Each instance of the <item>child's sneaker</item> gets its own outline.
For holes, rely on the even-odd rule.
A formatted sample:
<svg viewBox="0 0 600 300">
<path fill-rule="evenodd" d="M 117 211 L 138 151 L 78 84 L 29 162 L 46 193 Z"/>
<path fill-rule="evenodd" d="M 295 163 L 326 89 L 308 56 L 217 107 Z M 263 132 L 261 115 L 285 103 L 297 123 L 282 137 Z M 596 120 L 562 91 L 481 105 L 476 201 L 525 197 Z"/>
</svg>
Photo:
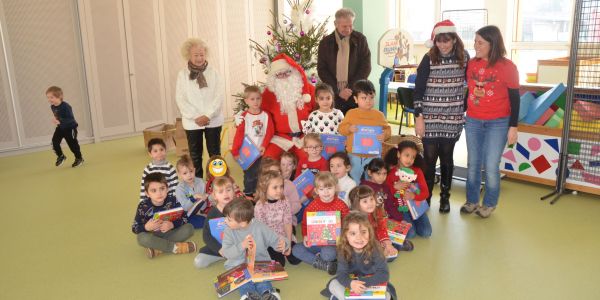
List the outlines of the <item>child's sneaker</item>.
<svg viewBox="0 0 600 300">
<path fill-rule="evenodd" d="M 329 275 L 335 275 L 337 271 L 337 261 L 330 261 L 332 262 L 327 262 L 327 271 Z"/>
<path fill-rule="evenodd" d="M 175 243 L 175 246 L 172 253 L 179 254 L 194 253 L 196 250 L 196 244 L 193 242 L 184 242 L 180 243 Z"/>
<path fill-rule="evenodd" d="M 321 253 L 317 254 L 315 259 L 312 265 L 314 268 L 325 271 L 328 271 L 328 262 L 325 261 L 321 259 L 320 254 Z"/>
<path fill-rule="evenodd" d="M 73 164 L 72 165 L 73 168 L 77 167 L 83 164 L 84 163 L 84 159 L 82 158 L 76 158 Z"/>
<path fill-rule="evenodd" d="M 146 248 L 146 256 L 150 259 L 151 259 L 160 255 L 161 253 L 162 255 L 162 251 L 155 249 L 150 248 Z"/>
<path fill-rule="evenodd" d="M 414 244 L 409 240 L 405 240 L 403 244 L 400 248 L 399 251 L 413 251 L 414 249 Z"/>
<path fill-rule="evenodd" d="M 477 215 L 483 218 L 487 218 L 491 215 L 495 208 L 496 207 L 489 207 L 484 205 L 480 207 L 476 212 Z"/>
<path fill-rule="evenodd" d="M 241 300 L 262 300 L 260 295 L 259 295 L 255 292 L 249 292 L 248 294 L 244 295 L 239 299 Z"/>
<path fill-rule="evenodd" d="M 473 203 L 467 202 L 461 207 L 460 212 L 469 214 L 474 212 L 475 211 L 479 208 L 479 205 L 477 203 Z"/>
<path fill-rule="evenodd" d="M 58 156 L 56 161 L 55 164 L 56 167 L 60 166 L 66 159 L 66 156 L 65 155 L 61 155 L 59 156 Z"/>
<path fill-rule="evenodd" d="M 267 291 L 262 295 L 261 300 L 281 300 L 281 298 L 278 292 L 274 291 Z"/>
</svg>

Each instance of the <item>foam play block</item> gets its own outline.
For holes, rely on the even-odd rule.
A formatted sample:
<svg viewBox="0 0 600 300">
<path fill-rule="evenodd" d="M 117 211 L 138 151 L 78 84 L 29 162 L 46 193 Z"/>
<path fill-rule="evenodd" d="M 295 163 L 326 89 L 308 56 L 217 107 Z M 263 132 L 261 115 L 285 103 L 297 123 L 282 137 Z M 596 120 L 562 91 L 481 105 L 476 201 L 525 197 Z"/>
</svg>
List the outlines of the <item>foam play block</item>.
<svg viewBox="0 0 600 300">
<path fill-rule="evenodd" d="M 530 124 L 534 124 L 550 107 L 559 97 L 565 90 L 565 86 L 561 83 L 560 83 L 537 98 L 533 101 L 530 106 L 527 114 L 522 121 L 523 123 Z"/>
<path fill-rule="evenodd" d="M 555 113 L 544 125 L 544 126 L 552 128 L 562 128 L 563 124 L 564 116 L 564 111 L 563 109 L 559 107 L 557 111 Z"/>
<path fill-rule="evenodd" d="M 535 96 L 532 92 L 527 92 L 520 96 L 520 102 L 519 115 L 518 120 L 521 121 L 527 114 L 528 113 L 531 102 L 535 100 Z"/>
<path fill-rule="evenodd" d="M 600 105 L 592 102 L 577 100 L 573 106 L 574 110 L 577 112 L 583 121 L 593 121 L 600 120 Z"/>
<path fill-rule="evenodd" d="M 552 104 L 540 117 L 535 123 L 535 125 L 538 125 L 543 126 L 556 112 L 559 108 L 557 105 L 553 104 Z"/>
</svg>

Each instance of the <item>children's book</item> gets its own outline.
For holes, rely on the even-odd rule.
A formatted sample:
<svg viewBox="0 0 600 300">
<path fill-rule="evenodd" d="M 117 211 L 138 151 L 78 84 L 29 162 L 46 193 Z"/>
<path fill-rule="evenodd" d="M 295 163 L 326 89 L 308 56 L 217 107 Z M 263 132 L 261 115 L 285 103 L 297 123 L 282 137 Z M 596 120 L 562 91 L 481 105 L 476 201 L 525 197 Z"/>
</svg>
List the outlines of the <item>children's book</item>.
<svg viewBox="0 0 600 300">
<path fill-rule="evenodd" d="M 226 227 L 225 220 L 224 216 L 220 218 L 208 219 L 211 235 L 220 243 L 222 244 L 223 238 L 223 232 Z"/>
<path fill-rule="evenodd" d="M 377 136 L 383 133 L 381 126 L 356 126 L 358 130 L 354 133 L 353 142 L 353 153 L 358 154 L 381 155 L 382 147 L 381 142 L 377 140 Z"/>
<path fill-rule="evenodd" d="M 250 238 L 249 246 L 246 250 L 246 260 L 249 272 L 253 274 L 255 269 L 256 249 L 254 238 L 251 235 Z"/>
<path fill-rule="evenodd" d="M 307 237 L 309 246 L 335 246 L 340 235 L 341 231 L 341 215 L 340 211 L 319 211 L 315 212 L 306 212 L 307 226 Z"/>
<path fill-rule="evenodd" d="M 344 151 L 345 147 L 346 140 L 346 136 L 339 135 L 325 134 L 320 135 L 323 145 L 322 156 L 327 160 L 335 153 L 340 151 Z"/>
<path fill-rule="evenodd" d="M 243 142 L 239 151 L 239 156 L 237 161 L 243 170 L 247 170 L 260 156 L 260 151 L 256 145 L 252 141 L 248 136 L 244 136 Z"/>
<path fill-rule="evenodd" d="M 217 276 L 217 277 L 214 283 L 215 288 L 219 297 L 222 297 L 237 289 L 241 286 L 247 283 L 251 280 L 251 273 L 249 272 L 247 264 L 243 263 Z"/>
<path fill-rule="evenodd" d="M 392 243 L 399 245 L 403 245 L 409 230 L 412 226 L 412 224 L 407 222 L 401 222 L 388 218 L 387 223 L 387 227 L 388 235 Z"/>
<path fill-rule="evenodd" d="M 309 195 L 310 193 L 314 188 L 314 181 L 315 177 L 313 173 L 308 169 L 303 172 L 296 178 L 294 179 L 293 183 L 296 187 L 299 197 L 300 198 L 305 195 Z"/>
<path fill-rule="evenodd" d="M 195 200 L 195 201 L 190 209 L 188 210 L 187 215 L 189 217 L 193 215 L 201 214 L 202 215 L 206 215 L 207 211 L 209 207 L 209 203 L 208 199 L 206 200 Z"/>
<path fill-rule="evenodd" d="M 348 288 L 345 289 L 345 299 L 386 299 L 387 283 L 388 282 L 384 282 L 377 285 L 370 286 L 366 287 L 365 291 L 361 294 L 354 293 Z M 353 280 L 359 278 L 353 274 L 349 277 Z"/>
<path fill-rule="evenodd" d="M 161 211 L 154 214 L 153 219 L 158 220 L 166 221 L 170 221 L 172 222 L 179 219 L 183 216 L 184 211 L 182 207 L 178 207 L 172 209 Z"/>
<path fill-rule="evenodd" d="M 283 280 L 288 278 L 288 274 L 280 263 L 276 261 L 256 261 L 254 264 L 254 272 L 250 275 L 252 275 L 252 281 L 255 282 L 272 281 L 276 281 Z"/>
<path fill-rule="evenodd" d="M 428 206 L 427 201 L 422 201 L 408 200 L 407 203 L 410 213 L 413 219 L 414 220 L 418 219 L 421 216 L 429 209 L 429 204 Z"/>
</svg>

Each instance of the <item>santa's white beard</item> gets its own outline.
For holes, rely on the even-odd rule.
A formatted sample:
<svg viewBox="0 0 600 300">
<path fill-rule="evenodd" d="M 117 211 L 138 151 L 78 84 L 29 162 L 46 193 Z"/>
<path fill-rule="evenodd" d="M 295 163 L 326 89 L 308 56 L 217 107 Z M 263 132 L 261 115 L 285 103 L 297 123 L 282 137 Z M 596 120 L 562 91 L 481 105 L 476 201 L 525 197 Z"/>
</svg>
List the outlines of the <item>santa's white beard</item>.
<svg viewBox="0 0 600 300">
<path fill-rule="evenodd" d="M 293 111 L 297 109 L 302 109 L 304 105 L 302 97 L 302 92 L 303 84 L 302 77 L 298 70 L 291 68 L 292 71 L 289 77 L 283 79 L 279 79 L 274 76 L 267 78 L 267 86 L 275 95 L 280 105 L 282 114 Z"/>
</svg>

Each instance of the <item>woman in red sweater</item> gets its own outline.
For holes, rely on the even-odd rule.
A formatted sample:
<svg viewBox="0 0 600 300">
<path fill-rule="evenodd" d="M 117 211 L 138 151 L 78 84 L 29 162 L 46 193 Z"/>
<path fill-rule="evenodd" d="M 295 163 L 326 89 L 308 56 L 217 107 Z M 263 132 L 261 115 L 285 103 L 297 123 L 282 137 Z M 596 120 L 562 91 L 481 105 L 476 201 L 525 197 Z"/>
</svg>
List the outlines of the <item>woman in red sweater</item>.
<svg viewBox="0 0 600 300">
<path fill-rule="evenodd" d="M 501 156 L 506 144 L 514 144 L 517 140 L 517 130 L 519 110 L 519 80 L 517 68 L 510 60 L 505 58 L 506 52 L 501 34 L 497 26 L 485 26 L 477 31 L 474 46 L 476 54 L 474 59 L 469 62 L 467 70 L 468 92 L 466 121 L 465 125 L 468 156 L 467 195 L 467 200 L 461 209 L 462 214 L 476 212 L 481 218 L 488 218 L 497 205 L 500 192 L 500 176 L 499 167 Z M 486 171 L 485 190 L 482 206 L 479 206 L 482 168 Z"/>
</svg>

